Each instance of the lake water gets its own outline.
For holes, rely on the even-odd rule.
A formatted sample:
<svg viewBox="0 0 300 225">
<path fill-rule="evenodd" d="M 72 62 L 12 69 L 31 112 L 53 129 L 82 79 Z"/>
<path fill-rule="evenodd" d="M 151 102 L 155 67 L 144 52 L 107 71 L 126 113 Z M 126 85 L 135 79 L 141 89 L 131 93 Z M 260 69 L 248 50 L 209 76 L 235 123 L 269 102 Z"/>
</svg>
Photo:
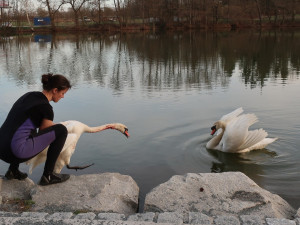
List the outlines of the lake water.
<svg viewBox="0 0 300 225">
<path fill-rule="evenodd" d="M 267 31 L 263 32 L 247 31 L 241 32 L 142 34 L 104 35 L 34 35 L 14 37 L 0 37 L 0 123 L 2 124 L 15 100 L 27 91 L 41 90 L 40 75 L 46 72 L 60 73 L 70 78 L 73 87 L 59 103 L 52 103 L 55 113 L 55 122 L 70 120 L 78 120 L 92 126 L 115 122 L 122 122 L 128 126 L 131 136 L 128 140 L 118 132 L 110 130 L 95 134 L 85 134 L 81 136 L 74 154 L 71 159 L 71 165 L 81 165 L 96 163 L 91 167 L 78 172 L 62 169 L 64 173 L 81 174 L 115 172 L 132 176 L 140 187 L 142 203 L 146 194 L 157 185 L 166 181 L 173 175 L 182 175 L 188 173 L 200 173 L 234 171 L 241 171 L 262 187 L 281 196 L 296 208 L 300 207 L 300 100 L 298 95 L 300 88 L 300 31 Z M 210 139 L 210 128 L 215 120 L 239 107 L 243 107 L 246 112 L 255 113 L 260 120 L 250 128 L 264 128 L 270 136 L 280 138 L 265 149 L 243 154 L 231 154 L 208 150 L 204 147 Z M 37 182 L 42 174 L 43 165 L 35 169 L 30 178 Z M 5 173 L 8 165 L 1 161 L 0 166 L 1 175 Z M 22 165 L 22 170 L 28 170 L 27 165 Z"/>
</svg>

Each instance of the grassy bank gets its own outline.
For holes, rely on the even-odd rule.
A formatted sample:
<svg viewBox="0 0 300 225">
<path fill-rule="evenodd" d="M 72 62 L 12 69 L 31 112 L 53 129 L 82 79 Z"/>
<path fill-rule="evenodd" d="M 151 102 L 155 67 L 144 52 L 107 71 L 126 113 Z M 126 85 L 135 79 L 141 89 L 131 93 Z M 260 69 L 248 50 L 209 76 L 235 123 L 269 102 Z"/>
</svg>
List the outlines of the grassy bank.
<svg viewBox="0 0 300 225">
<path fill-rule="evenodd" d="M 94 23 L 95 22 L 82 23 L 77 26 L 70 22 L 57 23 L 54 28 L 50 26 L 35 26 L 31 27 L 30 25 L 25 23 L 17 25 L 12 24 L 12 26 L 8 27 L 0 27 L 1 34 L 5 33 L 8 34 L 15 34 L 26 33 L 39 32 L 37 33 L 46 32 L 87 32 L 85 31 L 94 32 L 137 32 L 154 31 L 181 30 L 226 30 L 249 29 L 271 29 L 278 28 L 282 29 L 289 28 L 300 28 L 300 20 L 296 21 L 283 23 L 271 23 L 267 21 L 263 21 L 261 25 L 259 21 L 244 21 L 236 23 L 237 22 L 233 23 L 222 21 L 216 24 L 211 23 L 205 24 L 171 23 L 150 23 L 144 24 L 139 21 L 135 22 L 137 23 L 120 24 L 117 22 L 112 22 L 100 24 Z"/>
</svg>

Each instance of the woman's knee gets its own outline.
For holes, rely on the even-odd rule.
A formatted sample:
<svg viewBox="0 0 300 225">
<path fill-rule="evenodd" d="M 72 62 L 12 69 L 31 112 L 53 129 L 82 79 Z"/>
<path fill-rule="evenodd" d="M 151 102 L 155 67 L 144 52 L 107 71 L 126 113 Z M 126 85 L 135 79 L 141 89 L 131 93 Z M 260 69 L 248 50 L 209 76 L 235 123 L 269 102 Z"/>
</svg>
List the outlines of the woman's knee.
<svg viewBox="0 0 300 225">
<path fill-rule="evenodd" d="M 54 124 L 54 128 L 56 136 L 57 137 L 64 137 L 66 138 L 68 134 L 67 128 L 65 126 L 61 124 L 56 124 L 55 126 Z"/>
</svg>

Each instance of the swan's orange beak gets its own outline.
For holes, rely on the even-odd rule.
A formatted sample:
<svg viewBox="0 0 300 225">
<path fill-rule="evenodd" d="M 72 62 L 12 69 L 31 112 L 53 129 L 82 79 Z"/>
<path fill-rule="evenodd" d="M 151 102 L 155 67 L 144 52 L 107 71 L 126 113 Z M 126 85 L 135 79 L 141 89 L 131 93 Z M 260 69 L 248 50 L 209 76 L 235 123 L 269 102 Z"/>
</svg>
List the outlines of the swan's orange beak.
<svg viewBox="0 0 300 225">
<path fill-rule="evenodd" d="M 216 128 L 215 124 L 212 128 L 211 126 L 211 135 L 215 135 L 213 134 L 216 132 Z"/>
<path fill-rule="evenodd" d="M 125 128 L 124 134 L 128 139 L 130 136 L 130 135 L 128 131 L 128 128 Z"/>
</svg>

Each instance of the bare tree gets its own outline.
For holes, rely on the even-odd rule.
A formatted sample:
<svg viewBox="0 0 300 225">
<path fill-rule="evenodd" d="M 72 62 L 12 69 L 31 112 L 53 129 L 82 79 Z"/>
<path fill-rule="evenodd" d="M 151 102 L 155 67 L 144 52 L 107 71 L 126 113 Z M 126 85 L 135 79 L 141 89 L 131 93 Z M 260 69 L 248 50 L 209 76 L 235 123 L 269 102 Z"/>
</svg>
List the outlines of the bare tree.
<svg viewBox="0 0 300 225">
<path fill-rule="evenodd" d="M 121 13 L 122 11 L 121 6 L 122 8 L 122 4 L 121 0 L 114 0 L 114 3 L 116 15 L 118 21 L 121 27 L 122 27 L 123 21 L 123 17 Z"/>
<path fill-rule="evenodd" d="M 47 8 L 49 17 L 50 17 L 52 30 L 54 31 L 56 30 L 55 21 L 55 15 L 59 10 L 64 3 L 64 1 L 62 0 L 38 0 L 39 2 Z"/>
<path fill-rule="evenodd" d="M 116 16 L 122 30 L 123 25 L 127 26 L 129 20 L 131 16 L 130 13 L 132 6 L 133 8 L 134 2 L 133 0 L 114 0 L 115 12 Z"/>
<path fill-rule="evenodd" d="M 0 22 L 4 21 L 7 21 L 7 26 L 9 26 L 9 21 L 15 21 L 15 25 L 20 28 L 21 27 L 23 22 L 27 21 L 31 28 L 33 30 L 30 18 L 30 14 L 31 15 L 35 12 L 34 9 L 32 0 L 9 0 L 11 1 L 6 1 L 6 3 L 9 3 L 9 7 L 7 7 L 5 11 L 8 13 L 4 13 L 6 14 L 1 13 L 0 18 Z"/>
<path fill-rule="evenodd" d="M 34 31 L 33 26 L 30 19 L 29 14 L 30 13 L 32 12 L 33 6 L 31 0 L 20 0 L 20 2 L 22 5 L 23 6 L 22 9 L 26 15 L 27 20 L 29 25 L 30 26 L 32 31 Z"/>
<path fill-rule="evenodd" d="M 90 2 L 90 12 L 92 16 L 94 22 L 96 22 L 100 24 L 101 20 L 102 22 L 102 16 L 103 18 L 102 11 L 103 13 L 102 9 L 102 7 L 104 11 L 105 6 L 105 2 L 108 0 L 93 0 L 91 1 Z"/>
<path fill-rule="evenodd" d="M 80 11 L 82 7 L 85 3 L 91 1 L 89 0 L 63 0 L 63 4 L 64 3 L 70 4 L 72 9 L 74 13 L 75 25 L 78 29 L 79 26 L 79 17 Z"/>
<path fill-rule="evenodd" d="M 114 16 L 118 21 L 121 29 L 126 26 L 131 22 L 143 24 L 146 30 L 150 25 L 154 29 L 158 27 L 162 29 L 176 26 L 209 28 L 216 24 L 220 26 L 231 24 L 235 27 L 243 24 L 253 26 L 257 25 L 262 26 L 266 23 L 272 23 L 283 26 L 290 24 L 298 25 L 298 16 L 300 9 L 300 0 L 202 0 L 9 0 L 12 7 L 6 15 L 7 18 L 15 16 L 14 21 L 26 21 L 26 14 L 28 14 L 28 19 L 34 12 L 30 6 L 29 2 L 40 2 L 41 6 L 35 12 L 39 11 L 44 15 L 43 9 L 47 10 L 47 13 L 51 19 L 52 30 L 55 30 L 55 21 L 61 15 L 65 17 L 72 17 L 77 28 L 80 24 L 79 19 L 84 15 L 88 16 L 92 19 L 94 23 L 102 24 L 106 15 Z M 107 1 L 113 4 L 113 8 L 104 7 Z M 68 10 L 63 11 L 62 4 L 68 4 Z M 83 22 L 88 21 L 83 17 Z M 268 17 L 268 21 L 263 19 Z"/>
<path fill-rule="evenodd" d="M 259 0 L 254 0 L 256 4 L 258 14 L 259 18 L 259 23 L 261 27 L 262 25 L 262 18 L 260 4 L 259 5 Z"/>
</svg>

